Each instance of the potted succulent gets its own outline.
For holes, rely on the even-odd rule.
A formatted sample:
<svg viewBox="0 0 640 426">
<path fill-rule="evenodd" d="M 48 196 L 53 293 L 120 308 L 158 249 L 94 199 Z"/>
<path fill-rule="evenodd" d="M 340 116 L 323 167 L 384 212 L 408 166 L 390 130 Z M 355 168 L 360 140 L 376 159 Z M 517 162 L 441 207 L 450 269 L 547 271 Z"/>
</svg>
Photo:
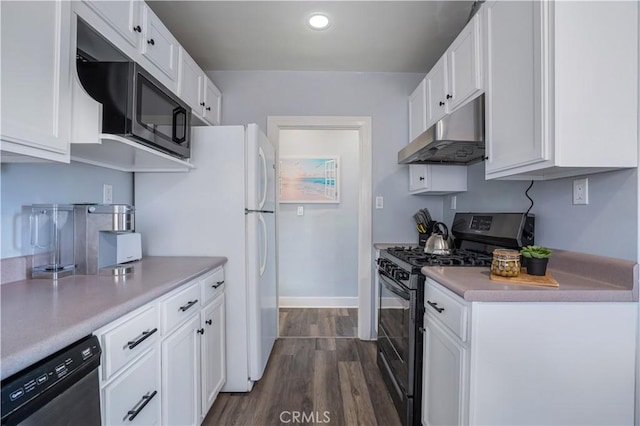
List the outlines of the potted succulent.
<svg viewBox="0 0 640 426">
<path fill-rule="evenodd" d="M 526 262 L 527 273 L 530 275 L 544 276 L 546 272 L 548 260 L 552 253 L 552 250 L 541 246 L 531 245 L 522 248 L 520 252 Z"/>
</svg>

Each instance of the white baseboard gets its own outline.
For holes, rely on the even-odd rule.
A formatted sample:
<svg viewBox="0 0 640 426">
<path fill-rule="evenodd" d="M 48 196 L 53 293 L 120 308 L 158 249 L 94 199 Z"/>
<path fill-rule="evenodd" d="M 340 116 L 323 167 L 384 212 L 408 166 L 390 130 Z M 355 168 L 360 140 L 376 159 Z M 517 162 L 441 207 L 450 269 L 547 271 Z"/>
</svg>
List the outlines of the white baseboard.
<svg viewBox="0 0 640 426">
<path fill-rule="evenodd" d="M 288 308 L 358 308 L 358 297 L 285 297 L 281 296 L 279 299 L 279 307 Z"/>
</svg>

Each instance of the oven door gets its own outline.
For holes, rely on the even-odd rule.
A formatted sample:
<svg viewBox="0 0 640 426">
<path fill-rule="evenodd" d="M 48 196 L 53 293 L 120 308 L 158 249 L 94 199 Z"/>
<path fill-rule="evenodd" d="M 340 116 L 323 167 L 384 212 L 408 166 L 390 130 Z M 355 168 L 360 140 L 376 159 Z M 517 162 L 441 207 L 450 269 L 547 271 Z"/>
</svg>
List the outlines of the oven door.
<svg viewBox="0 0 640 426">
<path fill-rule="evenodd" d="M 414 381 L 410 379 L 413 371 L 415 337 L 413 333 L 415 326 L 416 293 L 395 280 L 384 271 L 379 270 L 380 291 L 379 308 L 379 325 L 378 346 L 390 369 L 392 374 L 406 395 L 412 396 L 414 392 Z"/>
<path fill-rule="evenodd" d="M 158 148 L 172 155 L 184 158 L 190 157 L 190 108 L 144 70 L 140 66 L 135 66 L 135 94 L 133 103 L 132 134 L 138 138 L 142 139 L 145 144 Z"/>
</svg>

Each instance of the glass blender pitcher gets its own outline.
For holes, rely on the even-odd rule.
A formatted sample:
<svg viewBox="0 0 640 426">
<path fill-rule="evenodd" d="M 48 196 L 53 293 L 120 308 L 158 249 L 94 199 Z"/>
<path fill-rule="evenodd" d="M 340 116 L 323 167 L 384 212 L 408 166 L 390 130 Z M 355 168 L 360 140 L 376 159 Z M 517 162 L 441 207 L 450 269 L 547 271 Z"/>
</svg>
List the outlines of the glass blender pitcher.
<svg viewBox="0 0 640 426">
<path fill-rule="evenodd" d="M 32 278 L 56 279 L 73 274 L 75 269 L 74 258 L 74 209 L 73 205 L 51 204 L 35 204 L 31 206 L 30 223 L 30 240 L 33 252 L 32 263 Z"/>
</svg>

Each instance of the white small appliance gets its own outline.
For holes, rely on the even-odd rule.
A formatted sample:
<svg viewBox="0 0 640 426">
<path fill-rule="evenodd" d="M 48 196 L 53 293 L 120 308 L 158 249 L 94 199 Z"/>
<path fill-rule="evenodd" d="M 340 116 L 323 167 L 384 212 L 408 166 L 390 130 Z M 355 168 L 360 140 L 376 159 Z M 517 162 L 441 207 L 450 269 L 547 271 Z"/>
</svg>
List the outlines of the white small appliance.
<svg viewBox="0 0 640 426">
<path fill-rule="evenodd" d="M 255 123 L 244 126 L 193 127 L 192 132 L 192 159 L 195 169 L 187 173 L 135 173 L 136 230 L 143 235 L 144 255 L 217 256 L 226 256 L 228 261 L 225 267 L 226 337 L 227 380 L 222 390 L 226 392 L 247 392 L 261 378 L 277 335 L 277 308 L 275 242 L 275 149 Z"/>
<path fill-rule="evenodd" d="M 100 246 L 99 255 L 98 266 L 103 267 L 135 261 L 142 258 L 141 241 L 141 234 L 133 232 L 101 232 L 100 235 L 99 248 Z"/>
</svg>

